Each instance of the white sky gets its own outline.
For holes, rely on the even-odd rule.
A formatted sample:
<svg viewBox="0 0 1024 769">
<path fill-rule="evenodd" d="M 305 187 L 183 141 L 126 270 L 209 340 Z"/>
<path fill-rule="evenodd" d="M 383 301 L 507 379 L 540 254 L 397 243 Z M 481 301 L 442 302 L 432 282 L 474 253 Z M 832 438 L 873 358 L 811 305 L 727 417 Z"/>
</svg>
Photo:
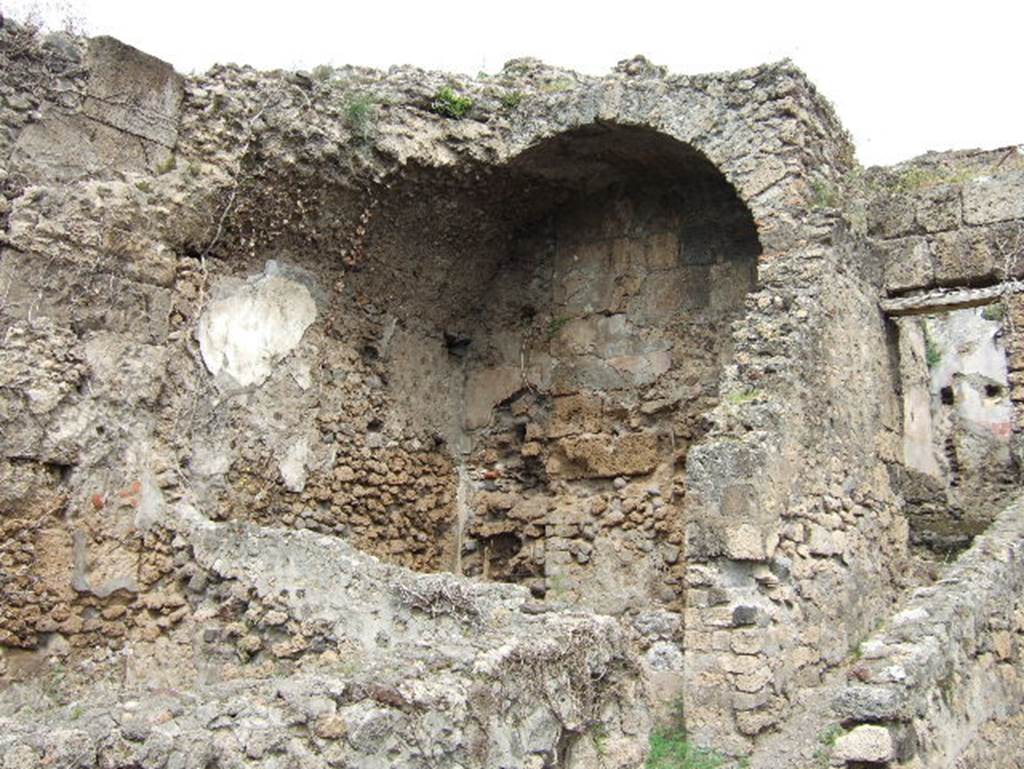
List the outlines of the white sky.
<svg viewBox="0 0 1024 769">
<path fill-rule="evenodd" d="M 867 165 L 897 162 L 934 149 L 988 148 L 1024 143 L 1024 2 L 1017 0 L 958 2 L 837 2 L 704 0 L 692 2 L 514 0 L 498 3 L 458 0 L 316 2 L 312 0 L 230 2 L 207 0 L 0 0 L 0 8 L 12 15 L 33 7 L 56 16 L 71 14 L 83 18 L 88 34 L 108 34 L 171 62 L 181 71 L 203 70 L 216 61 L 246 63 L 263 68 L 310 68 L 320 63 L 386 66 L 404 63 L 456 72 L 496 72 L 507 59 L 528 55 L 590 74 L 606 73 L 618 60 L 640 53 L 676 72 L 690 74 L 735 69 L 790 56 L 832 102 L 857 143 L 859 160 Z"/>
</svg>

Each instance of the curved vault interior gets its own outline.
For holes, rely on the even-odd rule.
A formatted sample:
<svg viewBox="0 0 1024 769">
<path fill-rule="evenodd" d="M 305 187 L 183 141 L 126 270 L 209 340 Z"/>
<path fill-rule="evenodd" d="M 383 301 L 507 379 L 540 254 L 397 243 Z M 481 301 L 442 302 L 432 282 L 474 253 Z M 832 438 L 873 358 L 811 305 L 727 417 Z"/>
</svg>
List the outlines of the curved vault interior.
<svg viewBox="0 0 1024 769">
<path fill-rule="evenodd" d="M 503 165 L 408 170 L 377 199 L 355 269 L 345 274 L 346 301 L 332 308 L 329 323 L 358 341 L 361 364 L 383 392 L 360 417 L 366 426 L 366 455 L 389 464 L 412 435 L 442 485 L 403 495 L 386 491 L 373 509 L 365 509 L 367 497 L 336 504 L 328 498 L 330 520 L 309 526 L 340 534 L 373 553 L 422 570 L 445 570 L 526 584 L 538 598 L 583 601 L 607 611 L 680 600 L 685 454 L 706 429 L 704 414 L 716 403 L 719 375 L 731 356 L 730 325 L 743 311 L 745 295 L 754 288 L 760 246 L 750 212 L 720 172 L 698 151 L 650 129 L 594 124 L 548 139 Z"/>
</svg>

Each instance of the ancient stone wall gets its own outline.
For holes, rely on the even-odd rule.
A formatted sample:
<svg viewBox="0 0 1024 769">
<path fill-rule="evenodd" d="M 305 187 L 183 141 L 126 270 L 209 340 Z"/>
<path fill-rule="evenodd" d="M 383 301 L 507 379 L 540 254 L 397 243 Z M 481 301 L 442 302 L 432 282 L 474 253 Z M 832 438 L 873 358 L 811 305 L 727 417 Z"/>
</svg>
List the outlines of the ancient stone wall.
<svg viewBox="0 0 1024 769">
<path fill-rule="evenodd" d="M 1010 734 L 1024 701 L 1020 668 L 1021 645 L 1024 629 L 1021 594 L 1024 587 L 1024 508 L 1018 500 L 1004 510 L 985 534 L 980 536 L 934 586 L 918 589 L 880 631 L 861 644 L 846 687 L 837 695 L 836 710 L 851 731 L 836 742 L 836 755 L 852 766 L 867 762 L 885 766 L 971 767 L 1005 763 L 1018 754 L 1011 740 L 1000 747 L 992 746 L 992 734 Z"/>
<path fill-rule="evenodd" d="M 158 765 L 162 761 L 326 765 L 639 766 L 653 716 L 683 704 L 689 738 L 743 761 L 800 712 L 804 696 L 835 675 L 909 587 L 931 575 L 911 558 L 901 492 L 905 437 L 899 337 L 877 306 L 881 293 L 1017 273 L 994 255 L 1014 222 L 1014 158 L 996 186 L 972 175 L 952 197 L 884 185 L 841 213 L 821 198 L 856 177 L 850 144 L 828 105 L 788 63 L 716 76 L 678 77 L 637 58 L 596 79 L 522 59 L 473 82 L 407 68 L 284 73 L 223 66 L 192 78 L 113 40 L 34 39 L 10 25 L 1 30 L 3 234 L 0 256 L 0 619 L 0 714 L 15 713 L 34 695 L 40 706 L 4 723 L 8 750 L 26 765 L 81 747 L 88 765 Z M 179 685 L 196 692 L 193 704 L 139 693 Z M 1012 326 L 1007 341 L 1011 388 L 1019 368 Z M 982 267 L 967 267 L 951 256 L 963 245 Z M 450 101 L 455 92 L 473 101 L 463 116 Z"/>
<path fill-rule="evenodd" d="M 886 292 L 893 296 L 910 296 L 940 287 L 990 286 L 1020 278 L 1024 267 L 1024 211 L 1021 193 L 1024 177 L 1024 157 L 1018 147 L 997 150 L 935 153 L 886 169 L 873 169 L 856 181 L 864 202 L 851 204 L 857 215 L 862 215 Z M 1005 320 L 1005 344 L 1010 372 L 1021 369 L 1013 353 L 1020 348 L 1018 325 L 1010 312 L 1017 303 L 1015 291 L 1008 291 L 1002 299 L 1003 307 L 991 306 L 989 315 Z M 1011 373 L 1011 397 L 1018 415 L 1023 394 Z"/>
<path fill-rule="evenodd" d="M 749 740 L 770 731 L 786 718 L 804 688 L 817 686 L 871 630 L 878 615 L 888 613 L 903 581 L 915 579 L 906 557 L 906 528 L 889 470 L 899 459 L 900 420 L 894 340 L 877 311 L 874 289 L 862 274 L 842 266 L 857 244 L 826 224 L 817 243 L 809 244 L 788 262 L 761 262 L 761 291 L 752 297 L 757 307 L 735 337 L 739 372 L 725 386 L 725 402 L 716 412 L 717 423 L 708 440 L 690 452 L 687 469 L 691 506 L 687 516 L 688 609 L 684 670 L 693 728 L 740 753 L 749 749 Z"/>
<path fill-rule="evenodd" d="M 907 439 L 906 475 L 900 485 L 909 505 L 914 538 L 940 551 L 968 543 L 1012 497 L 1020 476 L 1020 401 L 1023 396 L 1012 372 L 1019 366 L 1012 352 L 1021 346 L 1019 329 L 1010 311 L 1018 301 L 1012 289 L 989 298 L 991 304 L 948 314 L 938 305 L 930 318 L 910 317 L 899 320 L 903 357 Z M 1024 210 L 1019 207 L 1023 160 L 1017 147 L 985 152 L 932 153 L 888 169 L 873 169 L 855 181 L 866 200 L 861 208 L 854 204 L 854 217 L 864 212 L 866 229 L 886 293 L 907 299 L 938 289 L 996 286 L 1019 278 L 1024 250 Z M 930 404 L 925 414 L 923 392 L 917 387 L 927 378 Z"/>
<path fill-rule="evenodd" d="M 1024 266 L 1020 262 L 1020 221 L 1024 216 L 1021 199 L 1024 182 L 1024 159 L 1016 147 L 1001 150 L 935 153 L 890 168 L 870 170 L 864 177 L 865 193 L 863 207 L 867 229 L 883 272 L 884 288 L 891 294 L 942 286 L 984 285 L 1000 279 L 1019 277 Z"/>
</svg>

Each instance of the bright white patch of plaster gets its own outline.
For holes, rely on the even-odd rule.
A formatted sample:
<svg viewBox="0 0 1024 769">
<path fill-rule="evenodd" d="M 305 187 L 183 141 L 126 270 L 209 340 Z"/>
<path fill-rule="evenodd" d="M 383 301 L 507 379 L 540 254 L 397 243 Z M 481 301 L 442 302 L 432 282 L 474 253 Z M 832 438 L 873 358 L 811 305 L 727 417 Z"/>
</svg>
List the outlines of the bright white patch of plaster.
<svg viewBox="0 0 1024 769">
<path fill-rule="evenodd" d="M 311 454 L 307 438 L 304 437 L 288 448 L 284 457 L 278 465 L 287 490 L 294 492 L 300 492 L 304 489 L 307 475 L 306 466 Z"/>
<path fill-rule="evenodd" d="M 240 386 L 259 385 L 270 375 L 273 364 L 293 350 L 299 343 L 305 331 L 316 318 L 316 304 L 308 289 L 301 284 L 278 275 L 266 275 L 245 285 L 230 295 L 211 302 L 199 321 L 198 337 L 202 358 L 209 371 L 215 376 L 223 371 Z"/>
</svg>

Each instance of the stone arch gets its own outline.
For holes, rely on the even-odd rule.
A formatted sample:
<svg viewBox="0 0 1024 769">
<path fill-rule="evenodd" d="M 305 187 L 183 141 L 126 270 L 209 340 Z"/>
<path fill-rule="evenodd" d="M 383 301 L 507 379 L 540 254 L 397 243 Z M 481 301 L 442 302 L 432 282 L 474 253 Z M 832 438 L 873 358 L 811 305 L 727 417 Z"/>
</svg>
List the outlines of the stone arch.
<svg viewBox="0 0 1024 769">
<path fill-rule="evenodd" d="M 395 293 L 396 332 L 391 338 L 390 379 L 408 423 L 440 433 L 457 474 L 447 555 L 433 566 L 528 584 L 536 594 L 588 600 L 613 611 L 641 601 L 675 602 L 680 582 L 682 471 L 687 447 L 706 431 L 705 413 L 717 403 L 720 373 L 731 357 L 730 324 L 743 314 L 746 294 L 755 289 L 760 244 L 753 216 L 729 182 L 701 151 L 650 128 L 599 122 L 541 139 L 499 166 L 463 170 L 413 169 L 393 187 L 376 216 L 379 234 L 366 243 L 375 258 L 360 277 L 379 294 Z M 388 267 L 418 263 L 414 276 Z M 604 587 L 585 596 L 584 583 Z"/>
<path fill-rule="evenodd" d="M 252 498 L 229 478 L 232 508 L 266 523 L 301 521 L 303 526 L 346 537 L 369 552 L 421 571 L 449 570 L 528 585 L 536 595 L 581 600 L 613 612 L 631 606 L 680 604 L 682 591 L 682 515 L 687 451 L 708 429 L 723 370 L 732 360 L 731 325 L 745 315 L 747 294 L 756 289 L 761 241 L 753 212 L 705 151 L 637 120 L 595 120 L 513 145 L 518 149 L 487 161 L 462 155 L 446 167 L 409 162 L 377 189 L 370 219 L 360 215 L 359 196 L 324 179 L 291 180 L 270 169 L 237 208 L 251 220 L 260 252 L 299 264 L 319 282 L 336 288 L 308 335 L 332 375 L 315 397 L 322 438 L 309 437 L 309 457 L 323 457 L 301 491 Z M 299 212 L 281 209 L 274 191 L 299 189 L 307 200 Z M 272 209 L 283 227 L 269 233 L 260 216 Z M 361 222 L 358 242 L 347 236 L 352 221 Z M 253 243 L 248 225 L 239 233 Z"/>
<path fill-rule="evenodd" d="M 760 75 L 763 87 L 778 88 L 780 98 L 753 115 L 735 108 L 736 100 L 745 98 L 693 78 L 680 78 L 671 84 L 659 83 L 656 89 L 646 80 L 604 81 L 584 96 L 572 92 L 546 112 L 542 121 L 527 112 L 514 118 L 498 154 L 504 160 L 513 160 L 549 141 L 597 126 L 633 129 L 661 136 L 666 147 L 672 142 L 702 157 L 735 191 L 752 216 L 765 252 L 787 252 L 807 231 L 804 213 L 812 192 L 808 180 L 808 168 L 846 168 L 853 158 L 848 139 L 830 106 L 815 93 L 802 72 L 784 63 L 766 68 Z M 796 136 L 814 125 L 815 146 L 780 145 L 780 130 L 786 126 Z M 665 108 L 667 103 L 686 104 L 686 109 Z M 792 96 L 796 91 L 808 90 L 799 100 Z M 804 126 L 799 118 L 815 117 Z"/>
</svg>

